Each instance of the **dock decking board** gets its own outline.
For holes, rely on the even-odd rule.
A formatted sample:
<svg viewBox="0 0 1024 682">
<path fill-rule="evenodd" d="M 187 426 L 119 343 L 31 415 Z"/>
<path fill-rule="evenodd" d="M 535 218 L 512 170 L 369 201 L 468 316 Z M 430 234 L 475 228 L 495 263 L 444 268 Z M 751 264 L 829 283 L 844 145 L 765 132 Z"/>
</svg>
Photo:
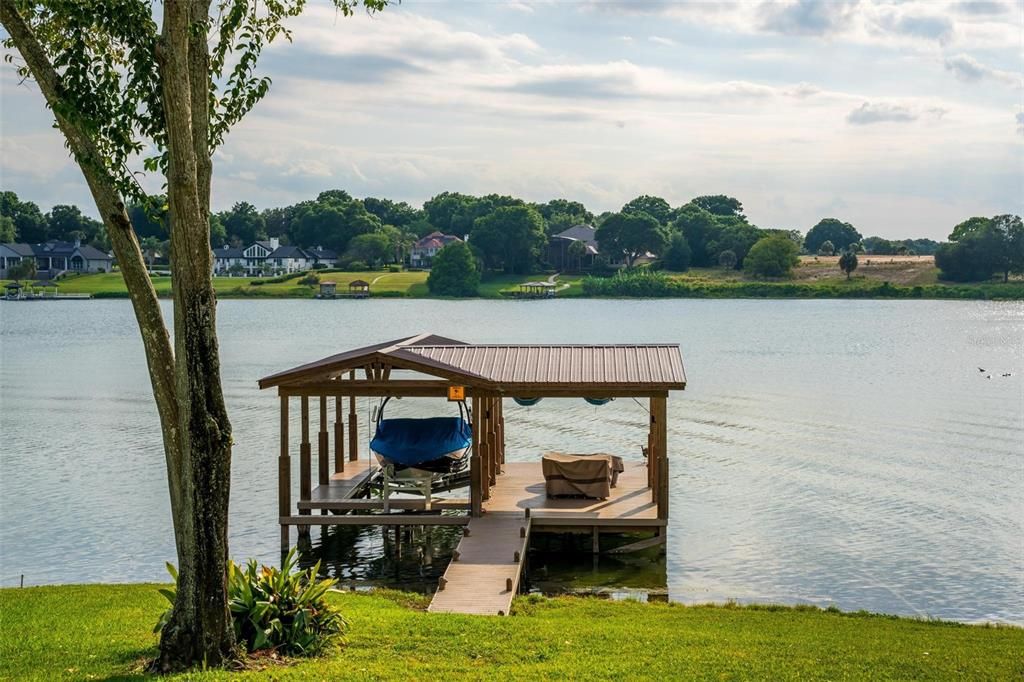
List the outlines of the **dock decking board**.
<svg viewBox="0 0 1024 682">
<path fill-rule="evenodd" d="M 508 614 L 512 599 L 516 594 L 531 531 L 541 527 L 576 528 L 589 530 L 662 527 L 666 521 L 657 517 L 657 508 L 647 483 L 647 471 L 643 462 L 627 461 L 609 498 L 605 500 L 574 498 L 547 499 L 540 461 L 532 462 L 506 462 L 483 506 L 485 515 L 471 519 L 467 527 L 469 534 L 462 538 L 457 548 L 458 560 L 453 560 L 444 574 L 445 586 L 434 594 L 428 611 L 491 615 Z M 508 580 L 512 580 L 512 590 L 506 590 Z M 518 551 L 519 561 L 514 560 Z"/>
<path fill-rule="evenodd" d="M 459 613 L 483 615 L 508 615 L 512 600 L 517 591 L 529 537 L 530 521 L 524 515 L 496 514 L 471 519 L 467 527 L 469 534 L 462 538 L 456 550 L 459 559 L 451 561 L 444 575 L 445 587 L 435 592 L 428 610 L 432 612 Z"/>
<path fill-rule="evenodd" d="M 604 525 L 621 525 L 625 521 L 635 521 L 637 525 L 665 525 L 658 522 L 657 506 L 652 499 L 652 492 L 647 483 L 647 469 L 643 462 L 625 460 L 623 472 L 619 474 L 616 487 L 611 489 L 611 497 L 605 500 L 573 498 L 547 499 L 544 479 L 540 461 L 530 462 L 506 462 L 489 498 L 483 505 L 487 513 L 512 513 L 523 514 L 529 508 L 535 522 L 555 520 L 559 524 L 568 525 L 579 520 L 581 526 Z"/>
</svg>

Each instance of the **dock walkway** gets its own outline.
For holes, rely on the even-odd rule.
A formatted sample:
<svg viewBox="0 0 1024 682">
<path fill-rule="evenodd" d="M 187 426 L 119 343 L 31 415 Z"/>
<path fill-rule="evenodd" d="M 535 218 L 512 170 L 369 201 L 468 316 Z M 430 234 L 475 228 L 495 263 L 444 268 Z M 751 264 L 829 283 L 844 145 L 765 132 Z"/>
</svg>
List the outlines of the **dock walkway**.
<svg viewBox="0 0 1024 682">
<path fill-rule="evenodd" d="M 529 540 L 530 520 L 523 515 L 508 513 L 499 513 L 471 519 L 428 608 L 432 612 L 460 613 L 484 615 L 509 615 L 512 598 L 516 595 Z"/>
<path fill-rule="evenodd" d="M 506 462 L 484 506 L 485 516 L 471 518 L 456 550 L 457 556 L 449 565 L 429 606 L 429 611 L 493 615 L 508 615 L 512 600 L 517 592 L 531 530 L 570 531 L 593 533 L 595 552 L 599 551 L 599 532 L 656 531 L 660 536 L 666 521 L 657 517 L 657 507 L 647 486 L 647 470 L 643 462 L 627 461 L 609 498 L 605 500 L 574 498 L 547 498 L 540 462 Z"/>
</svg>

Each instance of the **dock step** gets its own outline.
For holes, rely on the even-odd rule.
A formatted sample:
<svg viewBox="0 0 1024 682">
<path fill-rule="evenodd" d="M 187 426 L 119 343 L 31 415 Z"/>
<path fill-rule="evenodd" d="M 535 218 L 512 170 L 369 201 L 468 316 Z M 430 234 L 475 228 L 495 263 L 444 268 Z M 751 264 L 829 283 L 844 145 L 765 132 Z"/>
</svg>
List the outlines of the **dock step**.
<svg viewBox="0 0 1024 682">
<path fill-rule="evenodd" d="M 464 530 L 464 534 L 428 608 L 432 612 L 457 613 L 485 615 L 509 615 L 512 600 L 518 590 L 519 581 L 529 542 L 531 519 L 518 514 L 490 514 L 485 516 L 472 518 Z"/>
</svg>

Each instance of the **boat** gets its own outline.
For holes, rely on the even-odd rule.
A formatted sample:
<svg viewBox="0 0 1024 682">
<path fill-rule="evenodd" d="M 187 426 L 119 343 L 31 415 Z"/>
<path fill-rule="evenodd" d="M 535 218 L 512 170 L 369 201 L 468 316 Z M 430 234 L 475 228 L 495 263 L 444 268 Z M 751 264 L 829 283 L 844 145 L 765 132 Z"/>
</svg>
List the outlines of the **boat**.
<svg viewBox="0 0 1024 682">
<path fill-rule="evenodd" d="M 455 473 L 465 467 L 472 440 L 470 424 L 460 417 L 400 418 L 382 419 L 378 422 L 375 435 L 370 444 L 371 448 L 381 461 L 394 467 L 396 471 L 411 468 L 442 474 Z"/>
<path fill-rule="evenodd" d="M 439 490 L 451 490 L 462 473 L 468 468 L 470 451 L 472 446 L 472 427 L 469 407 L 459 401 L 459 417 L 401 418 L 383 419 L 383 413 L 389 397 L 377 408 L 375 416 L 376 430 L 369 446 L 381 465 L 380 483 L 385 512 L 390 511 L 390 496 L 395 493 L 420 495 L 424 498 L 426 511 L 432 509 L 432 493 Z"/>
</svg>

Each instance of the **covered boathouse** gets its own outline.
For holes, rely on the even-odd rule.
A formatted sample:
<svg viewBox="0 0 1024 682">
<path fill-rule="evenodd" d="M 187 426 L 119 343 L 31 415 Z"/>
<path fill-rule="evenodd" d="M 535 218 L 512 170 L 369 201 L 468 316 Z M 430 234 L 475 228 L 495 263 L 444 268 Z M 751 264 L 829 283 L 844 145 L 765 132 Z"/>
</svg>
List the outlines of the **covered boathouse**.
<svg viewBox="0 0 1024 682">
<path fill-rule="evenodd" d="M 686 381 L 679 345 L 472 344 L 424 333 L 340 353 L 260 379 L 260 389 L 277 388 L 280 402 L 279 517 L 282 551 L 289 549 L 291 525 L 306 533 L 312 525 L 463 526 L 463 535 L 434 597 L 429 610 L 506 615 L 518 585 L 532 529 L 592 533 L 594 551 L 598 550 L 601 532 L 649 532 L 652 544 L 663 542 L 668 516 L 667 398 L 670 391 L 685 389 Z M 517 453 L 513 461 L 506 461 L 505 407 L 507 399 L 523 405 L 552 397 L 585 399 L 598 405 L 615 398 L 647 399 L 649 422 L 646 443 L 638 443 L 634 454 Z M 441 401 L 458 402 L 460 418 L 419 420 L 381 419 L 388 400 L 403 397 L 438 398 L 438 413 L 452 410 Z M 605 477 L 594 496 L 552 496 L 554 478 L 571 485 L 574 471 Z M 365 432 L 373 437 L 361 458 L 356 397 L 381 399 Z M 296 402 L 299 408 L 298 499 L 293 508 L 291 410 Z M 428 461 L 402 458 L 432 448 Z M 466 491 L 469 497 L 433 496 L 435 492 Z M 311 436 L 311 401 L 316 434 Z M 404 429 L 397 441 L 389 434 Z"/>
</svg>

